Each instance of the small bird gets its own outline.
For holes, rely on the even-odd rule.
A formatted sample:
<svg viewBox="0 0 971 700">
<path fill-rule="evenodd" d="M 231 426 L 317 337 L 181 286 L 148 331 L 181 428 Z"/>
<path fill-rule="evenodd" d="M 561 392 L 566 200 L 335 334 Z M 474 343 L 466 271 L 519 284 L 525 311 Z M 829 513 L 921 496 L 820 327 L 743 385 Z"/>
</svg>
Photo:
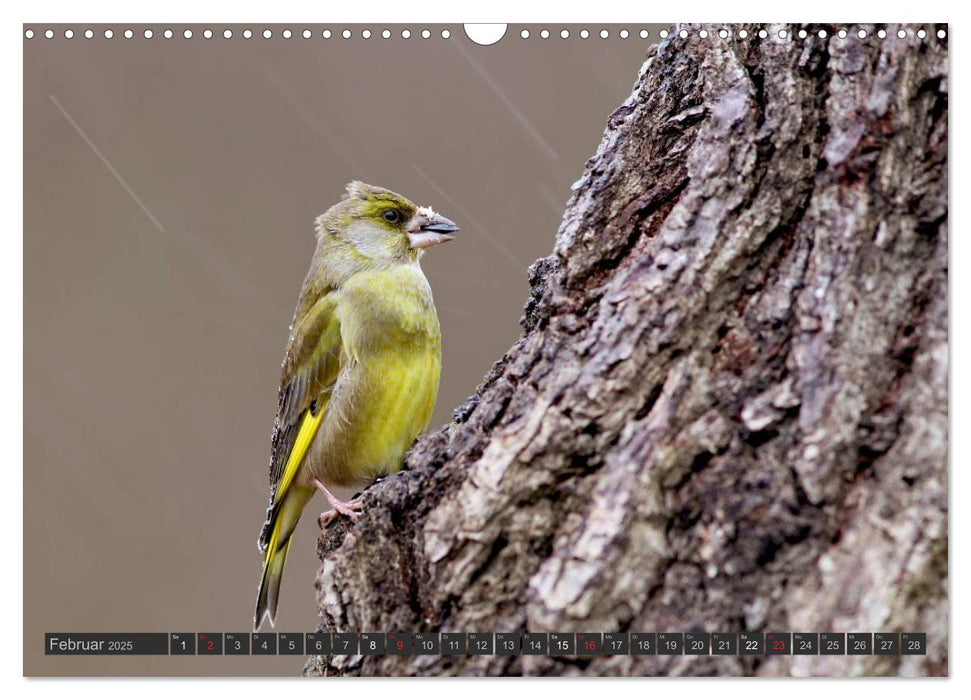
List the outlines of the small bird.
<svg viewBox="0 0 971 700">
<path fill-rule="evenodd" d="M 320 515 L 321 524 L 341 514 L 356 520 L 364 505 L 360 498 L 343 503 L 327 487 L 362 487 L 400 469 L 406 450 L 429 423 L 438 393 L 441 364 L 441 333 L 431 289 L 419 263 L 424 251 L 451 240 L 458 227 L 450 220 L 387 189 L 352 180 L 341 200 L 317 219 L 317 246 L 299 297 L 282 366 L 278 408 L 273 431 L 270 469 L 271 497 L 259 543 L 264 559 L 253 628 L 258 631 L 265 619 L 275 625 L 282 574 L 296 524 L 306 504 L 318 490 L 326 497 L 332 509 Z"/>
</svg>

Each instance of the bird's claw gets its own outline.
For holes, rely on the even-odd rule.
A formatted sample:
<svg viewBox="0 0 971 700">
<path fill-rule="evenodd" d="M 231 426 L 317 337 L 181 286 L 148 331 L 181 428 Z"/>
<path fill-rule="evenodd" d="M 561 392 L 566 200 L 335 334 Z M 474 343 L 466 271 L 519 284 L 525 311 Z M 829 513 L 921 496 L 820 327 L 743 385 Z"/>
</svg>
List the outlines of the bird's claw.
<svg viewBox="0 0 971 700">
<path fill-rule="evenodd" d="M 345 515 L 351 520 L 356 522 L 364 508 L 364 502 L 359 499 L 346 502 L 340 502 L 332 503 L 333 508 L 320 514 L 318 521 L 320 527 L 322 528 L 332 520 L 340 515 Z"/>
<path fill-rule="evenodd" d="M 326 498 L 333 508 L 320 514 L 318 521 L 318 525 L 322 528 L 333 519 L 339 515 L 344 515 L 353 521 L 357 520 L 364 508 L 364 501 L 360 498 L 356 498 L 346 502 L 342 501 L 332 494 L 319 480 L 315 480 L 316 485 Z"/>
</svg>

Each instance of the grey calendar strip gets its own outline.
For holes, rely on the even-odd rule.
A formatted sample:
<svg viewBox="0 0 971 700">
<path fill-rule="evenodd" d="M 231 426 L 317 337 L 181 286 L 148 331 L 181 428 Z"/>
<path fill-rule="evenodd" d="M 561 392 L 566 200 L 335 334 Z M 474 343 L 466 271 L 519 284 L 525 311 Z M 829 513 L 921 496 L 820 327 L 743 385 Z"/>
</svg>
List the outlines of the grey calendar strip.
<svg viewBox="0 0 971 700">
<path fill-rule="evenodd" d="M 697 632 L 551 633 L 457 633 L 453 632 L 433 633 L 195 633 L 45 633 L 45 655 L 354 655 L 403 656 L 426 655 L 520 655 L 585 656 L 618 655 L 755 655 L 926 655 L 927 641 L 924 632 L 739 632 L 719 633 Z"/>
</svg>

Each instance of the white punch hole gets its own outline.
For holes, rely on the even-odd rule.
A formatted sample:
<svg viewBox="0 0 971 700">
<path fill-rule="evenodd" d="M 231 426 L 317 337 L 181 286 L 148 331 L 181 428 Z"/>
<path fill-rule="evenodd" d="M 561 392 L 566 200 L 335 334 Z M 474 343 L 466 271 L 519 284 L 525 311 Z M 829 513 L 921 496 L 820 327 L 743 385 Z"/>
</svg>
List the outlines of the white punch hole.
<svg viewBox="0 0 971 700">
<path fill-rule="evenodd" d="M 470 23 L 464 25 L 464 30 L 468 38 L 475 43 L 483 46 L 487 46 L 495 44 L 501 40 L 505 34 L 507 29 L 507 25 L 503 24 Z"/>
</svg>

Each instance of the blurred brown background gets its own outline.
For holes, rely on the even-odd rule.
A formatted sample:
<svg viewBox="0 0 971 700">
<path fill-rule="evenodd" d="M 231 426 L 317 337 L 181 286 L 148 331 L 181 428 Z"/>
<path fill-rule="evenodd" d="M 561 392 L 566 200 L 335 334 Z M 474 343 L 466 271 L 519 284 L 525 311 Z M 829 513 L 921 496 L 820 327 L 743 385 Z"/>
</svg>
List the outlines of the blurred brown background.
<svg viewBox="0 0 971 700">
<path fill-rule="evenodd" d="M 267 466 L 279 367 L 296 296 L 313 250 L 313 218 L 337 200 L 353 177 L 391 188 L 450 217 L 463 226 L 456 242 L 427 254 L 423 265 L 436 297 L 444 340 L 442 388 L 431 429 L 442 425 L 518 335 L 529 263 L 550 252 L 570 186 L 599 142 L 607 115 L 628 96 L 647 48 L 661 26 L 629 25 L 630 37 L 621 40 L 618 26 L 588 25 L 591 37 L 560 38 L 560 25 L 510 27 L 498 45 L 477 47 L 457 25 L 444 40 L 439 25 L 410 26 L 411 39 L 379 37 L 384 25 L 371 25 L 368 41 L 352 25 L 353 38 L 321 38 L 322 26 L 293 27 L 294 38 L 262 37 L 263 24 L 244 40 L 242 25 L 212 25 L 215 37 L 203 39 L 204 26 L 167 25 L 175 36 L 144 39 L 142 25 L 126 40 L 126 27 L 90 25 L 96 38 L 82 37 L 89 25 L 51 25 L 57 38 L 47 40 L 40 25 L 24 44 L 24 442 L 24 671 L 26 675 L 297 675 L 304 657 L 44 657 L 43 632 L 124 631 L 249 632 L 261 563 L 256 544 L 268 496 Z M 277 631 L 312 631 L 316 625 L 314 591 L 316 515 L 325 504 L 320 498 L 307 509 L 288 560 Z"/>
</svg>

